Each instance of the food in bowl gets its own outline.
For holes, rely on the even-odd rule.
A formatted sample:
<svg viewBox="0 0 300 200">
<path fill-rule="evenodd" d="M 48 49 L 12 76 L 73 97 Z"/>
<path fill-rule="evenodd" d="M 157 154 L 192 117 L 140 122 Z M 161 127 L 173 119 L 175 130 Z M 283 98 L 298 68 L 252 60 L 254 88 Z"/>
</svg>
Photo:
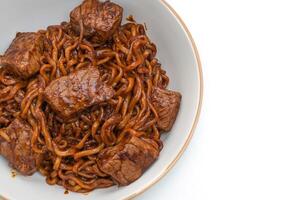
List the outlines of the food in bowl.
<svg viewBox="0 0 300 200">
<path fill-rule="evenodd" d="M 114 185 L 125 186 L 138 179 L 143 173 L 158 157 L 163 145 L 160 137 L 162 133 L 170 131 L 175 121 L 180 106 L 181 94 L 167 89 L 169 78 L 156 57 L 157 48 L 148 37 L 144 26 L 135 22 L 132 16 L 128 18 L 128 23 L 121 25 L 123 11 L 122 7 L 109 1 L 103 2 L 96 0 L 85 0 L 70 13 L 70 21 L 50 26 L 45 30 L 34 32 L 18 33 L 7 50 L 0 58 L 0 154 L 8 160 L 11 166 L 21 174 L 28 176 L 38 172 L 46 177 L 46 182 L 51 185 L 58 184 L 73 192 L 88 192 L 98 188 L 106 188 Z"/>
</svg>

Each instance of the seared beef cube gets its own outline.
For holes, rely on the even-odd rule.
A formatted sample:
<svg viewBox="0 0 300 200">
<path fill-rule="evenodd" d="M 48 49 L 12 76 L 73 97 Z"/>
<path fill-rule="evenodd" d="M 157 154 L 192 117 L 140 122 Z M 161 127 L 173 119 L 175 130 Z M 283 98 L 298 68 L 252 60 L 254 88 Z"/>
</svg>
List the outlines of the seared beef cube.
<svg viewBox="0 0 300 200">
<path fill-rule="evenodd" d="M 100 79 L 100 72 L 94 66 L 89 68 L 76 71 L 71 74 L 67 76 L 62 77 L 51 82 L 49 86 L 45 88 L 44 94 L 44 98 L 54 111 L 64 119 L 68 119 L 74 116 L 79 112 L 84 110 L 94 105 L 102 103 L 108 100 L 113 97 L 114 91 L 111 87 L 104 83 Z"/>
<path fill-rule="evenodd" d="M 39 60 L 43 52 L 44 36 L 39 33 L 32 33 L 28 32 L 26 33 L 17 33 L 16 37 L 13 41 L 10 46 L 6 51 L 4 55 L 0 57 L 0 65 L 10 67 L 12 71 L 18 75 L 22 78 L 26 79 L 30 77 L 39 71 L 40 67 L 40 62 Z"/>
<path fill-rule="evenodd" d="M 159 117 L 159 121 L 157 123 L 159 129 L 163 131 L 170 131 L 176 119 L 179 110 L 181 99 L 181 94 L 177 92 L 171 91 L 166 89 L 162 89 L 154 86 L 153 91 L 151 97 L 151 101 L 154 107 L 157 112 Z"/>
<path fill-rule="evenodd" d="M 127 185 L 138 179 L 147 168 L 158 158 L 159 154 L 159 148 L 156 142 L 152 140 L 142 138 L 132 137 L 128 143 L 118 145 L 113 147 L 109 147 L 99 154 L 100 167 L 101 171 L 111 176 L 115 182 L 122 186 Z"/>
<path fill-rule="evenodd" d="M 10 163 L 12 167 L 24 175 L 32 175 L 36 170 L 35 155 L 31 148 L 31 139 L 33 132 L 31 126 L 26 122 L 21 119 L 16 118 L 7 128 L 0 130 L 4 132 L 9 138 L 10 142 L 0 139 L 0 154 L 4 156 Z"/>
<path fill-rule="evenodd" d="M 94 42 L 98 42 L 100 43 L 105 41 L 111 37 L 113 33 L 117 30 L 121 23 L 122 20 L 123 8 L 111 2 L 106 2 L 102 3 L 97 0 L 85 0 L 82 4 L 75 8 L 70 14 L 70 21 L 73 29 L 79 36 L 80 32 L 80 23 L 82 23 L 84 30 L 84 36 L 90 38 Z"/>
</svg>

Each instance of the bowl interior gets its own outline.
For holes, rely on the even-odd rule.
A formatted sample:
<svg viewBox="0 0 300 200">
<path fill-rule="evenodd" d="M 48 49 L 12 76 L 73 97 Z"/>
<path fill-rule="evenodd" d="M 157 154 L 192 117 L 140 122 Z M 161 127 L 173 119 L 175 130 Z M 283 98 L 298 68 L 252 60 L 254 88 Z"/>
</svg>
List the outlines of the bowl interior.
<svg viewBox="0 0 300 200">
<path fill-rule="evenodd" d="M 44 178 L 38 174 L 31 177 L 26 177 L 18 176 L 14 178 L 11 177 L 11 170 L 4 159 L 0 157 L 0 194 L 12 200 L 27 199 L 35 200 L 44 199 L 100 199 L 122 199 L 135 194 L 142 190 L 163 174 L 181 151 L 189 136 L 197 113 L 200 96 L 200 74 L 196 57 L 192 44 L 187 34 L 177 18 L 165 5 L 162 1 L 158 0 L 151 1 L 147 0 L 131 1 L 133 0 L 113 0 L 123 6 L 125 12 L 124 19 L 131 13 L 139 23 L 146 23 L 148 35 L 157 46 L 159 59 L 170 78 L 170 84 L 168 88 L 181 92 L 183 98 L 179 114 L 172 130 L 163 136 L 164 146 L 159 158 L 144 174 L 140 179 L 128 186 L 119 188 L 115 187 L 107 189 L 99 189 L 86 195 L 71 193 L 64 195 L 64 189 L 58 186 L 50 186 L 46 184 Z M 68 1 L 54 0 L 2 0 L 0 10 L 0 22 L 1 26 L 0 37 L 0 54 L 3 54 L 5 50 L 15 36 L 16 32 L 24 32 L 35 31 L 46 28 L 49 25 L 57 24 L 68 19 L 69 12 L 82 1 L 78 0 Z"/>
</svg>

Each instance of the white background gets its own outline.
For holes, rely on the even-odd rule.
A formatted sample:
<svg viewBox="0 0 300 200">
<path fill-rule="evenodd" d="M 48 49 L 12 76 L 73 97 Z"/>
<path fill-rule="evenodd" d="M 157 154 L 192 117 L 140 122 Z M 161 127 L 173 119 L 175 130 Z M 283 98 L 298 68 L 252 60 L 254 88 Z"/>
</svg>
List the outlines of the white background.
<svg viewBox="0 0 300 200">
<path fill-rule="evenodd" d="M 204 97 L 203 108 L 198 128 L 187 150 L 175 166 L 159 183 L 137 198 L 140 200 L 165 199 L 233 200 L 258 199 L 287 200 L 300 199 L 300 33 L 300 2 L 296 0 L 203 0 L 167 0 L 182 17 L 190 29 L 198 46 L 203 66 L 204 84 Z"/>
</svg>

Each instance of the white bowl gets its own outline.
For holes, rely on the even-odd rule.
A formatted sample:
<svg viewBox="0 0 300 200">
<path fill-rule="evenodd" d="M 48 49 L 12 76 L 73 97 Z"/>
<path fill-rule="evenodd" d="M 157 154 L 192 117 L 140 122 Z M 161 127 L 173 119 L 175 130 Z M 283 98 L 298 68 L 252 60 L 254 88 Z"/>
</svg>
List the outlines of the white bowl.
<svg viewBox="0 0 300 200">
<path fill-rule="evenodd" d="M 88 200 L 95 199 L 109 200 L 114 199 L 129 199 L 141 193 L 155 183 L 166 174 L 179 158 L 187 146 L 194 131 L 199 116 L 202 97 L 202 77 L 200 60 L 194 43 L 191 36 L 183 22 L 171 7 L 167 3 L 162 0 L 115 0 L 113 1 L 123 6 L 125 13 L 124 18 L 130 14 L 134 15 L 135 19 L 141 23 L 146 23 L 148 30 L 148 34 L 152 40 L 158 47 L 158 57 L 164 68 L 167 72 L 170 78 L 170 88 L 181 92 L 182 96 L 182 101 L 180 111 L 174 126 L 171 132 L 167 133 L 163 139 L 164 143 L 164 147 L 158 160 L 146 171 L 142 177 L 130 185 L 125 187 L 114 187 L 107 189 L 99 189 L 92 192 L 87 195 L 72 193 L 65 195 L 63 187 L 55 186 L 50 186 L 45 183 L 44 177 L 38 174 L 31 177 L 24 177 L 19 175 L 13 179 L 11 176 L 11 170 L 6 161 L 0 157 L 0 195 L 11 200 L 25 200 L 80 199 Z M 19 31 L 36 31 L 52 24 L 58 24 L 63 21 L 68 20 L 69 12 L 82 1 L 80 0 L 65 1 L 59 0 L 2 0 L 0 8 L 0 22 L 1 26 L 0 37 L 0 52 L 3 53 L 15 36 L 15 33 Z"/>
</svg>

